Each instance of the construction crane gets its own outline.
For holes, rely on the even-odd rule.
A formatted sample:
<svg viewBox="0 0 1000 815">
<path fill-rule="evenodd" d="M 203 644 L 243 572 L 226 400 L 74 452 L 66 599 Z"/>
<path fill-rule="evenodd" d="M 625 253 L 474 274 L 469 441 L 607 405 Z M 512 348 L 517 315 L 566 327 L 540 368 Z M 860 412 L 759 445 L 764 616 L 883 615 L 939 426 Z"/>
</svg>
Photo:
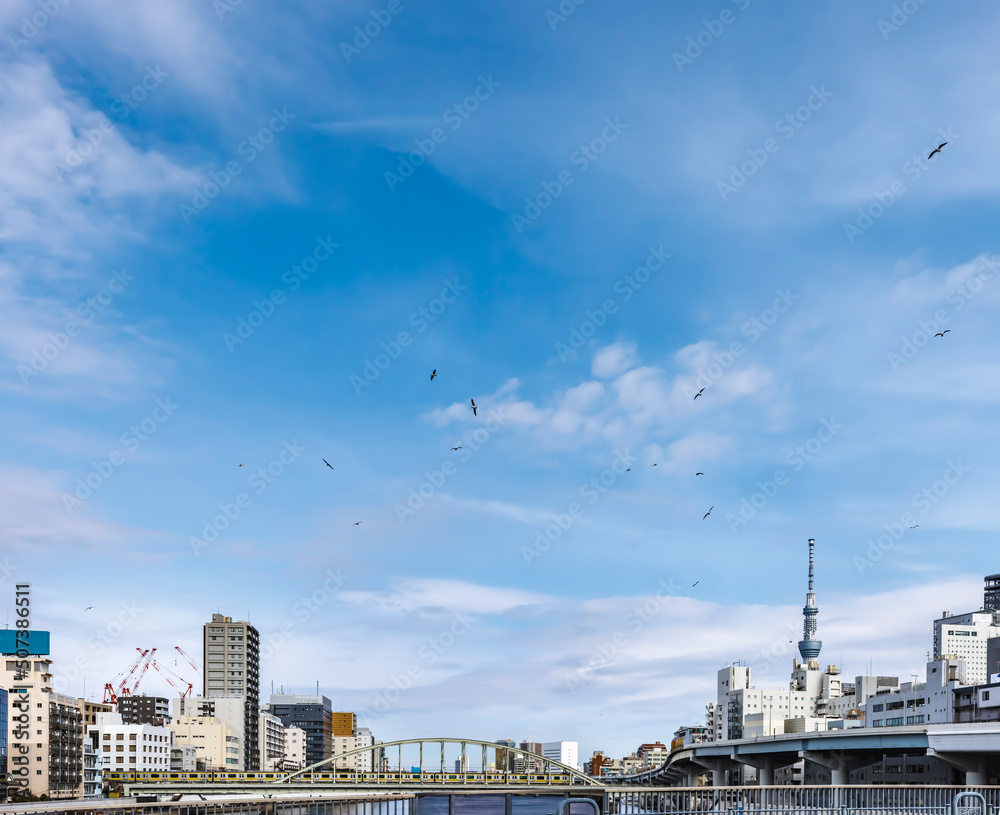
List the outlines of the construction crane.
<svg viewBox="0 0 1000 815">
<path fill-rule="evenodd" d="M 152 664 L 153 668 L 159 672 L 163 677 L 173 688 L 179 692 L 181 698 L 187 698 L 191 695 L 193 688 L 192 683 L 188 682 L 165 666 L 162 666 L 154 660 Z M 187 685 L 186 690 L 182 690 L 171 678 L 172 675 L 183 684 Z"/>
<path fill-rule="evenodd" d="M 130 679 L 146 658 L 154 649 L 143 650 L 137 647 L 140 654 L 130 665 L 128 669 L 117 674 L 113 680 L 105 685 L 104 703 L 117 704 L 118 697 L 131 695 L 131 692 L 127 686 Z M 138 680 L 135 685 L 138 686 Z"/>
<path fill-rule="evenodd" d="M 175 650 L 183 656 L 197 673 L 201 675 L 201 670 L 197 663 L 189 656 L 178 646 L 174 646 Z"/>
<path fill-rule="evenodd" d="M 157 648 L 148 649 L 145 653 L 138 646 L 137 649 L 142 656 L 142 668 L 131 687 L 131 688 L 125 688 L 129 695 L 134 695 L 151 664 Z"/>
</svg>

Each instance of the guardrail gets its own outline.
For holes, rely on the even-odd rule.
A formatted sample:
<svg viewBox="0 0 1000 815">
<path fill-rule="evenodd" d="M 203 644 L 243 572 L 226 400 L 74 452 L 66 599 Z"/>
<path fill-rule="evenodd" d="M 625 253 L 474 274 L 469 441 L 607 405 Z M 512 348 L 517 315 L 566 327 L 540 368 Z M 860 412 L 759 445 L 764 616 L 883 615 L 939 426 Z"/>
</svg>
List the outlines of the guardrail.
<svg viewBox="0 0 1000 815">
<path fill-rule="evenodd" d="M 70 800 L 0 805 L 0 815 L 410 815 L 413 794 L 374 794 L 363 796 L 333 796 L 320 798 L 315 796 L 218 798 L 204 800 L 150 801 L 135 799 L 108 799 Z"/>
<path fill-rule="evenodd" d="M 675 815 L 702 813 L 746 814 L 819 815 L 996 815 L 1000 812 L 1000 787 L 880 786 L 809 786 L 662 788 L 609 788 L 604 793 L 604 815 L 647 815 L 651 813 L 668 813 Z"/>
</svg>

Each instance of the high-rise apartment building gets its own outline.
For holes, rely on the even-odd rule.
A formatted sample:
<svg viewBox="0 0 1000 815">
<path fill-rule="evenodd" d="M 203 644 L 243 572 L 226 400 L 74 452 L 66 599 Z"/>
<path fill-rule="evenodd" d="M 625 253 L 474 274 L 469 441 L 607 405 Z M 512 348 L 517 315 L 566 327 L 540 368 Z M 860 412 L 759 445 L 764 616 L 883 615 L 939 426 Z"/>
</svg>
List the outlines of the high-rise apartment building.
<svg viewBox="0 0 1000 815">
<path fill-rule="evenodd" d="M 220 614 L 213 614 L 211 622 L 205 624 L 203 634 L 203 654 L 204 674 L 203 696 L 208 697 L 241 697 L 244 703 L 243 748 L 247 771 L 259 771 L 258 717 L 259 705 L 259 632 L 249 622 L 233 620 Z"/>
<path fill-rule="evenodd" d="M 280 719 L 285 727 L 297 727 L 305 732 L 306 745 L 305 750 L 305 767 L 320 762 L 333 756 L 333 714 L 331 700 L 321 695 L 274 694 L 270 698 L 268 712 Z"/>
</svg>

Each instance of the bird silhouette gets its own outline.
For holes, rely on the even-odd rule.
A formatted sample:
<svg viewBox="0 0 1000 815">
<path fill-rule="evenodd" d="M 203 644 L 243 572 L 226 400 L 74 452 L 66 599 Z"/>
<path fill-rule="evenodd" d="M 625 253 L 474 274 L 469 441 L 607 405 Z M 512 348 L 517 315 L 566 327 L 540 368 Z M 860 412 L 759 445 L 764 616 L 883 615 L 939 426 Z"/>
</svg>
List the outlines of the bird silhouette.
<svg viewBox="0 0 1000 815">
<path fill-rule="evenodd" d="M 325 458 L 323 459 L 322 459 L 326 465 L 327 466 L 332 470 L 336 469 L 335 468 L 334 469 Z"/>
<path fill-rule="evenodd" d="M 920 526 L 919 525 L 919 524 L 911 526 L 910 525 L 909 529 L 914 529 Z"/>
<path fill-rule="evenodd" d="M 711 513 L 714 508 L 714 505 L 713 505 L 708 512 L 707 511 L 703 517 L 703 520 L 707 518 Z"/>
<path fill-rule="evenodd" d="M 654 467 L 659 465 L 657 463 L 653 463 L 651 466 Z"/>
<path fill-rule="evenodd" d="M 460 446 L 457 447 L 455 447 L 451 448 L 452 451 L 456 451 L 464 448 Z"/>
<path fill-rule="evenodd" d="M 477 414 L 477 407 L 475 404 L 474 399 L 470 399 L 471 404 L 475 417 Z"/>
<path fill-rule="evenodd" d="M 697 476 L 701 476 L 705 474 L 702 472 L 697 472 L 693 475 Z"/>
<path fill-rule="evenodd" d="M 693 587 L 697 586 L 700 582 L 700 581 L 701 580 L 697 581 L 691 586 Z"/>
<path fill-rule="evenodd" d="M 237 466 L 241 467 L 244 466 L 242 463 Z"/>
<path fill-rule="evenodd" d="M 933 336 L 938 337 L 943 337 L 946 333 L 950 333 L 950 329 L 946 329 L 945 331 L 937 333 Z"/>
<path fill-rule="evenodd" d="M 693 401 L 697 399 L 704 392 L 705 388 L 703 388 L 693 397 Z"/>
<path fill-rule="evenodd" d="M 88 607 L 84 610 L 90 610 L 94 607 L 90 606 L 92 607 Z"/>
<path fill-rule="evenodd" d="M 436 370 L 435 368 L 432 372 L 432 373 L 430 376 L 430 380 L 433 380 L 437 374 Z"/>
<path fill-rule="evenodd" d="M 353 524 L 355 526 L 359 525 L 363 522 L 360 521 Z"/>
<path fill-rule="evenodd" d="M 929 154 L 928 160 L 936 154 L 941 152 L 941 148 L 949 142 L 942 143 Z"/>
</svg>

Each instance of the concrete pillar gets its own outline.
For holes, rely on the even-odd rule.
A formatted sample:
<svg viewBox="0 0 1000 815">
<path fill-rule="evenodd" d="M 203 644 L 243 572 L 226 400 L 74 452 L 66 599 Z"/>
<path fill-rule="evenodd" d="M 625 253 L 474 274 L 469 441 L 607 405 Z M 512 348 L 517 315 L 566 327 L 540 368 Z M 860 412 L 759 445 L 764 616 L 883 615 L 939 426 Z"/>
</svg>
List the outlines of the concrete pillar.
<svg viewBox="0 0 1000 815">
<path fill-rule="evenodd" d="M 988 784 L 988 775 L 985 755 L 978 755 L 974 756 L 970 756 L 970 768 L 966 770 L 966 785 L 971 786 L 984 786 Z"/>
<path fill-rule="evenodd" d="M 712 787 L 721 787 L 726 786 L 725 770 L 718 766 L 712 769 Z"/>
<path fill-rule="evenodd" d="M 758 777 L 760 786 L 770 786 L 774 785 L 774 765 L 773 761 L 768 760 L 763 762 L 758 768 Z"/>
<path fill-rule="evenodd" d="M 846 766 L 840 765 L 842 766 L 832 766 L 829 768 L 831 773 L 831 784 L 834 786 L 843 786 L 849 784 L 849 772 Z"/>
<path fill-rule="evenodd" d="M 685 771 L 685 786 L 694 788 L 697 784 L 697 776 L 698 774 L 693 771 Z"/>
</svg>

